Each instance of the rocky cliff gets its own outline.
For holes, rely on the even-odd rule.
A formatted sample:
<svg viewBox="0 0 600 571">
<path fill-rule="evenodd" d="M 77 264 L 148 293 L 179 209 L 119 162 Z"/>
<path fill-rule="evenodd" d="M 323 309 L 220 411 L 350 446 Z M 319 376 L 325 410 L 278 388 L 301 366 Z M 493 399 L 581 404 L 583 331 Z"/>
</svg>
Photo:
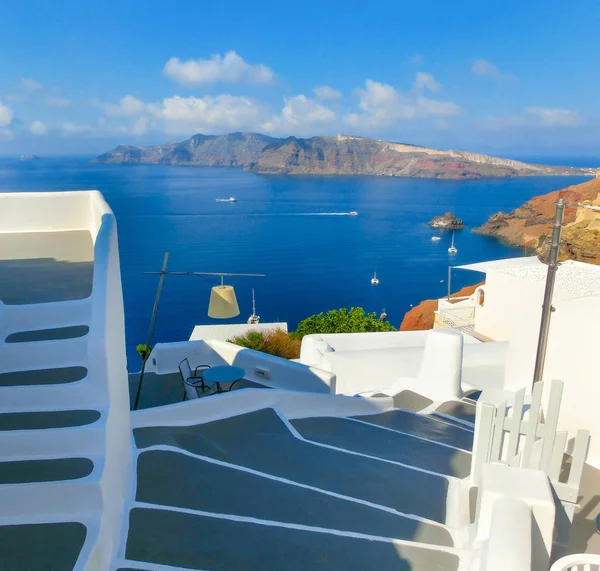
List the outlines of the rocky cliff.
<svg viewBox="0 0 600 571">
<path fill-rule="evenodd" d="M 316 175 L 373 175 L 448 179 L 556 175 L 589 174 L 589 169 L 535 165 L 473 153 L 441 150 L 351 136 L 299 138 L 293 137 L 278 139 L 255 133 L 233 133 L 228 135 L 215 136 L 195 135 L 186 141 L 150 147 L 141 147 L 121 145 L 97 158 L 97 162 L 116 163 L 146 163 L 209 166 L 243 167 L 255 173 L 268 174 Z"/>
<path fill-rule="evenodd" d="M 236 167 L 246 167 L 258 161 L 262 149 L 268 144 L 276 140 L 265 135 L 252 133 L 238 133 L 218 136 L 210 136 L 198 134 L 183 142 L 154 146 L 137 146 L 121 145 L 110 151 L 97 157 L 96 161 L 106 163 L 135 163 L 207 166 Z"/>
<path fill-rule="evenodd" d="M 558 198 L 562 197 L 570 204 L 581 204 L 600 205 L 600 177 L 593 180 L 544 195 L 535 197 L 512 212 L 495 214 L 484 224 L 473 232 L 496 237 L 511 245 L 530 248 L 538 253 L 545 254 L 546 242 L 551 232 L 550 226 L 554 218 L 555 204 Z M 590 210 L 567 207 L 565 211 L 565 225 L 562 235 L 561 259 L 571 259 L 600 264 L 600 212 Z"/>
</svg>

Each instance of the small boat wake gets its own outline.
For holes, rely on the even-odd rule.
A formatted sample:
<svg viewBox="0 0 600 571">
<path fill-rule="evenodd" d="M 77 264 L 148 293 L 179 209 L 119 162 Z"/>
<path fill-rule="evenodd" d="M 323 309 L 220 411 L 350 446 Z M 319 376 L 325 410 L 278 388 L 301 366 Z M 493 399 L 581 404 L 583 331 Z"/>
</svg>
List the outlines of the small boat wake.
<svg viewBox="0 0 600 571">
<path fill-rule="evenodd" d="M 355 210 L 350 212 L 333 212 L 311 213 L 285 213 L 273 214 L 279 216 L 355 216 L 358 214 Z"/>
</svg>

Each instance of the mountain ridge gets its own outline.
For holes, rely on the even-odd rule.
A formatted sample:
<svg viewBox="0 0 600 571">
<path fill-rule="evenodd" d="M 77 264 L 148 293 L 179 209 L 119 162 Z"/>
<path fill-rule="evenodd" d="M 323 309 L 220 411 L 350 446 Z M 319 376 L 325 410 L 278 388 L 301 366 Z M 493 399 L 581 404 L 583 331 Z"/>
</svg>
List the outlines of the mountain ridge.
<svg viewBox="0 0 600 571">
<path fill-rule="evenodd" d="M 531 164 L 467 151 L 444 150 L 349 135 L 277 138 L 258 133 L 234 132 L 224 135 L 209 135 L 197 134 L 184 141 L 152 146 L 121 145 L 95 158 L 97 162 L 117 164 L 155 164 L 236 167 L 260 174 L 317 175 L 370 175 L 450 179 L 503 178 L 520 176 L 593 175 L 592 169 Z"/>
</svg>

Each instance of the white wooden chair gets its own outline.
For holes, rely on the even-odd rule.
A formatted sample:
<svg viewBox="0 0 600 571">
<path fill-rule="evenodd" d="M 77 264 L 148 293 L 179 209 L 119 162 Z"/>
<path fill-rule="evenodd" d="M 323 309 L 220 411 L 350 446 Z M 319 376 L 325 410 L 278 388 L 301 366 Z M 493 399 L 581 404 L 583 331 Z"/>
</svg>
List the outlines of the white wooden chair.
<svg viewBox="0 0 600 571">
<path fill-rule="evenodd" d="M 563 382 L 555 380 L 551 383 L 549 399 L 544 421 L 540 421 L 543 383 L 535 383 L 529 407 L 525 406 L 525 388 L 514 394 L 512 405 L 508 407 L 506 399 L 498 404 L 486 402 L 485 391 L 478 400 L 471 472 L 471 484 L 479 486 L 483 464 L 494 462 L 543 471 L 548 477 L 558 500 L 555 543 L 559 549 L 567 544 L 569 531 L 577 505 L 580 483 L 589 446 L 590 435 L 588 431 L 579 430 L 574 440 L 571 463 L 567 476 L 562 474 L 566 469 L 563 463 L 568 433 L 557 429 L 563 386 Z"/>
</svg>

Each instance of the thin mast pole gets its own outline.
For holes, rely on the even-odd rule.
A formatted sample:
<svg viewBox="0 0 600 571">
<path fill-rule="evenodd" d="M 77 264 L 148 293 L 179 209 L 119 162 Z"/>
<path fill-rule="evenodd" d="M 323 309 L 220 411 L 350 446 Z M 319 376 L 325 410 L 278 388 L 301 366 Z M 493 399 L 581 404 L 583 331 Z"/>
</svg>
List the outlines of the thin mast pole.
<svg viewBox="0 0 600 571">
<path fill-rule="evenodd" d="M 559 198 L 556 204 L 556 208 L 555 217 L 552 229 L 552 236 L 549 254 L 547 276 L 546 280 L 539 336 L 533 380 L 534 384 L 542 380 L 546 354 L 550 324 L 551 314 L 554 309 L 552 306 L 552 301 L 559 255 L 561 235 L 564 217 L 565 203 L 564 198 Z"/>
<path fill-rule="evenodd" d="M 450 300 L 451 290 L 451 272 L 452 266 L 449 265 L 448 268 L 448 283 L 447 298 L 448 302 Z"/>
<path fill-rule="evenodd" d="M 156 295 L 147 339 L 146 348 L 142 361 L 142 365 L 140 373 L 140 377 L 134 405 L 134 410 L 137 410 L 139 402 L 144 374 L 147 361 L 150 355 L 150 349 L 159 303 L 161 293 L 168 260 L 169 253 L 165 252 Z"/>
</svg>

